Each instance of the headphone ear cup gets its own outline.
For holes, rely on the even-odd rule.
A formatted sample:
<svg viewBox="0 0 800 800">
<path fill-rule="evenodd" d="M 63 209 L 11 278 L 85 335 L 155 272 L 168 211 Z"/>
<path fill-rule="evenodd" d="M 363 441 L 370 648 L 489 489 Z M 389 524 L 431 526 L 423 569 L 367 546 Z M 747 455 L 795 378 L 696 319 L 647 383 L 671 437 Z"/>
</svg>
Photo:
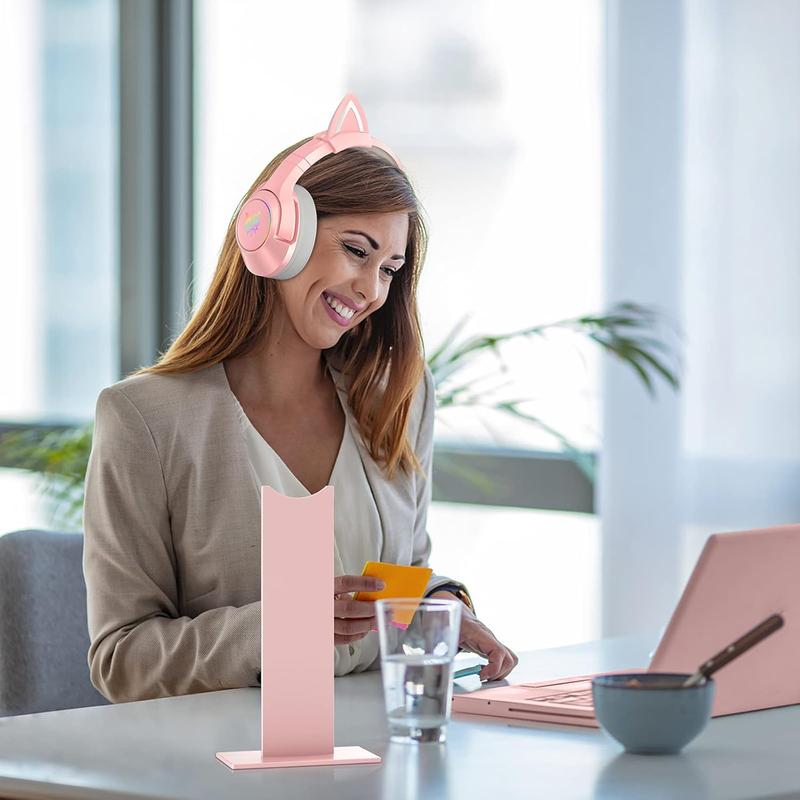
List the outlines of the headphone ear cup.
<svg viewBox="0 0 800 800">
<path fill-rule="evenodd" d="M 297 184 L 294 187 L 294 194 L 297 201 L 298 221 L 298 233 L 294 251 L 287 264 L 274 278 L 282 280 L 291 278 L 298 274 L 308 262 L 316 240 L 317 222 L 316 206 L 310 193 L 303 187 Z"/>
</svg>

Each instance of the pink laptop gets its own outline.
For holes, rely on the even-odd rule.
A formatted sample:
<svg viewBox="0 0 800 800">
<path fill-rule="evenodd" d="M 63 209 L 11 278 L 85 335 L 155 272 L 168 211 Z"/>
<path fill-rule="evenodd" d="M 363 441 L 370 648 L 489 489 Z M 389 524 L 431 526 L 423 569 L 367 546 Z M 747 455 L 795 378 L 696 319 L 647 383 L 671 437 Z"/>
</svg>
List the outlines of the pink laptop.
<svg viewBox="0 0 800 800">
<path fill-rule="evenodd" d="M 717 686 L 712 716 L 716 716 L 800 703 L 800 523 L 747 531 L 714 534 L 709 537 L 648 667 L 635 667 L 617 672 L 647 671 L 693 673 L 701 663 L 775 612 L 783 614 L 784 627 L 714 675 Z M 521 683 L 453 695 L 451 711 L 456 712 L 593 727 L 598 727 L 592 706 L 591 674 L 534 683 Z"/>
</svg>

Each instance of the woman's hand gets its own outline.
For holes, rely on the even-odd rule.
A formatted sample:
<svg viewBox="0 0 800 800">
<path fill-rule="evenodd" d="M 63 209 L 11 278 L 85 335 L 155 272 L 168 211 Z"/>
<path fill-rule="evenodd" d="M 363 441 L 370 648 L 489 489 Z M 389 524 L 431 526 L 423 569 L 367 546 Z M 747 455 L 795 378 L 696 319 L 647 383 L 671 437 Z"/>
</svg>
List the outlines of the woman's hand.
<svg viewBox="0 0 800 800">
<path fill-rule="evenodd" d="M 483 666 L 479 674 L 479 679 L 491 681 L 503 679 L 515 668 L 519 660 L 516 654 L 497 640 L 493 634 L 475 615 L 470 608 L 452 593 L 444 591 L 432 593 L 431 597 L 439 597 L 443 599 L 457 600 L 462 603 L 461 626 L 459 640 L 459 647 L 487 658 L 489 663 Z"/>
<path fill-rule="evenodd" d="M 384 588 L 384 582 L 375 578 L 353 575 L 343 575 L 334 577 L 334 644 L 339 645 L 351 643 L 366 636 L 373 627 L 377 627 L 377 620 L 374 607 L 374 601 L 358 601 L 348 597 L 339 600 L 339 595 L 362 591 L 378 591 Z"/>
</svg>

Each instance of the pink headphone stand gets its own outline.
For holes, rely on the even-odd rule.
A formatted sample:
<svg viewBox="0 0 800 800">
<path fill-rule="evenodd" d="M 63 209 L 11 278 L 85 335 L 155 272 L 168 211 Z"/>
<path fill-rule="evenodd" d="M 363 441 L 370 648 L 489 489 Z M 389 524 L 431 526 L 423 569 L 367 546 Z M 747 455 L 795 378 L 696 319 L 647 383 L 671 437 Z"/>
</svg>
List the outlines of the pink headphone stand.
<svg viewBox="0 0 800 800">
<path fill-rule="evenodd" d="M 267 486 L 261 488 L 261 750 L 215 753 L 218 759 L 233 770 L 263 768 L 368 764 L 381 763 L 381 757 L 358 746 L 334 746 L 333 605 L 334 486 L 328 485 L 315 494 L 305 497 L 288 497 Z"/>
</svg>

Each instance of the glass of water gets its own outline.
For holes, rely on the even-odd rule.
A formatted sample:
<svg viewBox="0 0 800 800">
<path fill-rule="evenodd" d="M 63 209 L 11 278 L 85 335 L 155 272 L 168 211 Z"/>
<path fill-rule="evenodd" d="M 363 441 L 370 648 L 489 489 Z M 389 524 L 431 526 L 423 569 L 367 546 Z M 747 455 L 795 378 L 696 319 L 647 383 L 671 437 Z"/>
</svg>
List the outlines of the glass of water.
<svg viewBox="0 0 800 800">
<path fill-rule="evenodd" d="M 458 600 L 399 598 L 375 600 L 379 635 L 384 696 L 391 741 L 409 743 L 444 742 L 451 709 L 454 658 L 458 651 L 462 604 Z"/>
</svg>

